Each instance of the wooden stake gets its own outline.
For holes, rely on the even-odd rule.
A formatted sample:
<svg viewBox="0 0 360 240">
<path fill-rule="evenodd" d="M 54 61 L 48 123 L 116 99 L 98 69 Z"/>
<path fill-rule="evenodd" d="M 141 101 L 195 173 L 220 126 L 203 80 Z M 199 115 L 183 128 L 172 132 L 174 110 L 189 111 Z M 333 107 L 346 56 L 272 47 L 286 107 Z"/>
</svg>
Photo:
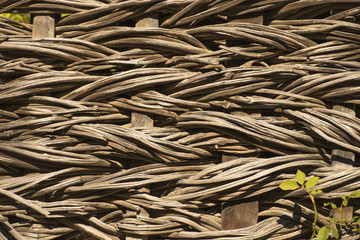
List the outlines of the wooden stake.
<svg viewBox="0 0 360 240">
<path fill-rule="evenodd" d="M 333 168 L 340 169 L 348 169 L 353 167 L 355 159 L 355 155 L 354 153 L 350 151 L 346 151 L 338 149 L 334 149 L 332 152 L 331 159 L 331 165 Z M 355 117 L 356 115 L 355 111 L 354 111 L 353 107 L 347 107 L 340 105 L 335 105 L 334 104 L 333 109 L 339 111 L 349 114 Z"/>
<path fill-rule="evenodd" d="M 224 230 L 237 229 L 252 226 L 257 224 L 258 218 L 259 208 L 259 204 L 258 197 L 254 197 L 244 200 L 230 201 L 223 203 L 222 208 L 221 217 L 221 221 L 222 229 Z M 223 162 L 229 161 L 238 157 L 234 155 L 223 154 L 222 159 Z M 230 113 L 233 115 L 241 116 L 247 115 L 246 113 L 238 111 Z M 249 157 L 259 157 L 259 153 L 254 153 L 247 156 Z M 250 114 L 253 115 L 261 115 L 260 112 Z"/>
<path fill-rule="evenodd" d="M 35 15 L 37 14 L 33 15 L 33 25 L 32 38 L 35 39 L 47 38 L 51 38 L 55 37 L 55 19 L 56 15 L 55 14 L 43 15 Z M 41 196 L 40 196 L 39 200 L 46 201 L 45 196 L 45 195 Z"/>
<path fill-rule="evenodd" d="M 155 28 L 159 27 L 159 23 L 158 14 L 156 13 L 148 13 L 150 14 L 146 14 L 140 18 L 138 18 L 135 26 L 136 27 Z"/>
<path fill-rule="evenodd" d="M 33 30 L 32 35 L 33 39 L 50 38 L 55 37 L 55 14 L 50 14 L 48 15 L 35 15 L 33 18 Z"/>
<path fill-rule="evenodd" d="M 140 113 L 133 112 L 131 118 L 131 126 L 134 127 L 144 127 L 149 128 L 153 127 L 154 122 L 152 118 L 148 115 Z M 152 13 L 143 16 L 137 20 L 135 27 L 140 27 L 155 28 L 159 26 L 159 22 L 158 17 L 156 13 Z"/>
<path fill-rule="evenodd" d="M 140 127 L 149 128 L 153 127 L 154 123 L 154 122 L 151 116 L 145 114 L 133 112 L 131 116 L 131 127 Z M 138 27 L 147 27 L 149 28 L 154 27 L 158 27 L 159 25 L 157 14 L 148 14 L 139 19 L 138 20 L 135 26 Z M 146 236 L 126 236 L 126 240 L 146 240 L 149 238 Z M 141 209 L 139 215 L 142 216 L 149 216 L 149 213 L 147 212 L 143 209 Z M 149 193 L 150 191 L 151 190 L 147 188 L 143 188 L 138 191 Z M 132 165 L 136 167 L 136 164 Z"/>
<path fill-rule="evenodd" d="M 234 201 L 230 201 L 223 203 L 222 207 L 221 220 L 222 229 L 227 230 L 233 229 L 237 229 L 252 226 L 257 224 L 259 209 L 259 202 L 257 197 L 244 200 Z M 263 14 L 258 14 L 256 15 L 246 16 L 239 18 L 228 18 L 229 21 L 259 24 L 263 24 Z M 237 158 L 237 156 L 224 154 L 223 153 L 222 160 L 224 162 Z M 236 66 L 237 62 L 230 62 L 232 61 L 226 63 L 227 67 Z M 247 114 L 242 112 L 236 111 L 238 112 L 232 112 L 233 115 L 245 115 Z M 261 112 L 254 112 L 250 115 L 261 115 Z M 228 42 L 227 44 L 231 46 L 232 45 L 236 44 L 236 42 Z M 259 155 L 257 153 L 248 157 L 258 157 Z"/>
<path fill-rule="evenodd" d="M 339 149 L 333 149 L 331 157 L 331 165 L 334 169 L 339 170 L 344 170 L 353 168 L 355 160 L 355 155 L 354 153 L 350 151 L 346 151 Z M 354 110 L 354 106 L 333 105 L 333 109 L 336 110 L 349 114 L 355 117 L 357 115 L 356 114 Z M 353 208 L 352 206 L 342 207 L 343 216 L 346 220 L 351 222 L 351 221 L 353 217 Z M 340 211 L 336 209 L 332 209 L 330 212 L 330 216 L 334 216 L 336 220 L 338 220 L 342 218 Z"/>
<path fill-rule="evenodd" d="M 133 112 L 131 116 L 131 127 L 140 127 L 149 128 L 153 127 L 154 122 L 151 116 L 145 114 Z"/>
</svg>

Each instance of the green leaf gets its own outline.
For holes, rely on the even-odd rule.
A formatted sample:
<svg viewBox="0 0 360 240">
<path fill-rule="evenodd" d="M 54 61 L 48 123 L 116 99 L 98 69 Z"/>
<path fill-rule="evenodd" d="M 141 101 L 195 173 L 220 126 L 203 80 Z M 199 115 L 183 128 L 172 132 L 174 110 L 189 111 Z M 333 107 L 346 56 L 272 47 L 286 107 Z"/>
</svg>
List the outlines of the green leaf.
<svg viewBox="0 0 360 240">
<path fill-rule="evenodd" d="M 360 219 L 355 222 L 354 220 L 354 222 L 355 225 L 360 225 Z"/>
<path fill-rule="evenodd" d="M 13 16 L 14 20 L 18 22 L 22 22 L 23 20 L 23 16 L 19 14 L 14 14 Z"/>
<path fill-rule="evenodd" d="M 331 204 L 331 208 L 333 209 L 337 209 L 337 208 L 336 204 L 332 203 Z"/>
<path fill-rule="evenodd" d="M 346 223 L 342 221 L 340 221 L 336 223 L 338 224 L 336 225 L 345 226 L 346 226 Z"/>
<path fill-rule="evenodd" d="M 323 227 L 322 226 L 318 232 L 318 236 L 317 234 L 318 240 L 327 240 L 329 236 L 329 232 L 330 232 L 328 227 L 324 226 Z"/>
<path fill-rule="evenodd" d="M 298 188 L 299 188 L 299 186 L 295 180 L 285 180 L 284 182 L 279 185 L 279 187 L 283 190 L 294 190 Z"/>
<path fill-rule="evenodd" d="M 300 170 L 297 170 L 296 177 L 297 182 L 302 185 L 304 184 L 305 180 L 305 173 Z"/>
<path fill-rule="evenodd" d="M 350 194 L 350 198 L 360 198 L 360 190 L 356 190 L 358 191 L 354 191 L 354 192 Z"/>
<path fill-rule="evenodd" d="M 308 190 L 313 187 L 318 183 L 319 179 L 319 177 L 312 177 L 307 181 L 305 186 L 307 190 Z"/>
<path fill-rule="evenodd" d="M 354 221 L 360 220 L 360 217 L 358 216 L 354 216 L 351 222 L 356 222 Z"/>
<path fill-rule="evenodd" d="M 346 200 L 346 195 L 344 194 L 342 194 L 341 197 L 343 200 Z"/>
<path fill-rule="evenodd" d="M 336 220 L 334 216 L 333 216 L 329 217 L 329 219 L 330 223 L 335 224 L 336 224 Z"/>
<path fill-rule="evenodd" d="M 311 191 L 311 194 L 314 195 L 319 194 L 324 192 L 321 190 L 317 190 L 315 189 Z"/>
<path fill-rule="evenodd" d="M 346 199 L 342 201 L 342 205 L 346 207 L 348 204 L 348 200 Z"/>
<path fill-rule="evenodd" d="M 326 207 L 330 205 L 332 203 L 328 202 L 326 203 L 324 203 L 324 207 Z"/>
<path fill-rule="evenodd" d="M 332 232 L 335 238 L 338 239 L 339 239 L 339 234 L 336 228 L 335 227 L 331 227 Z"/>
</svg>

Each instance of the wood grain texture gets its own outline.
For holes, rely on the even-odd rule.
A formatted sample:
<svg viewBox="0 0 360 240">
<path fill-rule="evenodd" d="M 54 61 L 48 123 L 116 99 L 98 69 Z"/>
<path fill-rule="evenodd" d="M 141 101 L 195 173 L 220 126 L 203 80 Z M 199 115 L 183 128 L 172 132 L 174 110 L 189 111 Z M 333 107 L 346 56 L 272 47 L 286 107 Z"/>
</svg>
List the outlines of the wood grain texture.
<svg viewBox="0 0 360 240">
<path fill-rule="evenodd" d="M 336 220 L 345 219 L 346 221 L 351 222 L 353 218 L 353 207 L 351 206 L 346 206 L 348 207 L 343 207 L 342 212 L 343 215 L 342 216 L 340 210 L 336 209 L 331 209 L 329 214 L 331 217 L 335 217 Z"/>
<path fill-rule="evenodd" d="M 154 126 L 154 122 L 153 118 L 149 115 L 141 113 L 133 112 L 132 111 L 131 118 L 131 127 L 135 128 L 137 127 L 146 128 L 150 128 Z M 158 14 L 146 14 L 137 20 L 135 27 L 140 28 L 140 27 L 149 28 L 155 28 L 159 26 L 159 21 L 157 15 Z M 126 240 L 149 240 L 148 236 L 126 236 Z M 141 208 L 138 216 L 149 217 L 149 214 L 145 209 Z M 146 188 L 141 188 L 138 192 L 150 193 L 150 189 Z"/>
<path fill-rule="evenodd" d="M 331 166 L 337 169 L 345 169 L 352 168 L 354 164 L 355 159 L 355 155 L 354 153 L 350 151 L 346 151 L 339 149 L 335 149 L 332 151 L 331 160 Z M 354 106 L 334 105 L 332 109 L 346 113 L 355 117 L 357 115 L 356 114 L 354 110 Z"/>
<path fill-rule="evenodd" d="M 144 127 L 149 128 L 153 126 L 154 122 L 151 116 L 145 114 L 133 112 L 131 118 L 131 126 L 134 127 Z M 159 26 L 159 22 L 157 14 L 153 13 L 155 14 L 146 14 L 143 16 L 137 19 L 137 21 L 135 25 L 135 27 L 140 28 L 140 27 L 149 28 L 155 28 Z"/>
<path fill-rule="evenodd" d="M 345 170 L 353 168 L 355 160 L 355 156 L 354 152 L 341 150 L 342 149 L 335 149 L 332 151 L 331 158 L 331 166 L 335 169 L 341 171 L 341 170 Z M 329 216 L 334 216 L 336 220 L 342 219 L 343 218 L 347 221 L 351 222 L 353 217 L 353 207 L 351 206 L 345 206 L 347 207 L 343 207 L 342 212 L 343 212 L 343 216 L 341 216 L 340 210 L 336 209 L 332 209 L 330 212 Z M 335 110 L 340 111 L 353 116 L 355 117 L 356 116 L 356 112 L 354 110 L 354 106 L 334 105 L 333 108 Z"/>
<path fill-rule="evenodd" d="M 55 37 L 55 15 L 35 15 L 33 19 L 33 38 L 36 39 L 47 38 L 51 37 Z"/>
<path fill-rule="evenodd" d="M 252 226 L 256 224 L 258 220 L 259 206 L 259 202 L 257 197 L 245 200 L 231 201 L 223 203 L 222 207 L 221 218 L 221 225 L 223 230 L 235 229 L 247 227 Z M 263 24 L 263 14 L 255 14 L 257 15 L 242 16 L 241 18 L 237 17 L 229 17 L 229 20 L 233 22 L 238 22 L 256 24 Z M 223 154 L 222 161 L 224 162 L 237 158 L 234 156 Z M 234 115 L 248 115 L 246 112 L 236 111 L 231 113 Z M 257 116 L 261 116 L 261 111 L 253 111 L 250 115 Z M 228 61 L 226 66 L 236 66 L 236 61 Z M 257 153 L 252 153 L 250 157 L 257 157 L 260 155 Z M 228 45 L 234 45 L 237 43 L 228 41 Z"/>
<path fill-rule="evenodd" d="M 133 112 L 131 115 L 131 127 L 142 127 L 149 128 L 153 126 L 154 121 L 150 115 L 148 115 L 140 113 Z"/>
<path fill-rule="evenodd" d="M 238 229 L 252 226 L 256 224 L 258 220 L 259 206 L 258 198 L 254 197 L 246 200 L 228 201 L 222 204 L 221 219 L 221 225 L 223 230 Z M 238 158 L 233 155 L 223 154 L 222 159 L 223 162 L 229 161 Z M 255 153 L 254 156 L 259 154 Z"/>
<path fill-rule="evenodd" d="M 145 14 L 139 18 L 137 20 L 135 27 L 153 28 L 155 28 L 159 26 L 159 22 L 158 15 L 157 13 L 148 13 L 150 14 Z"/>
</svg>

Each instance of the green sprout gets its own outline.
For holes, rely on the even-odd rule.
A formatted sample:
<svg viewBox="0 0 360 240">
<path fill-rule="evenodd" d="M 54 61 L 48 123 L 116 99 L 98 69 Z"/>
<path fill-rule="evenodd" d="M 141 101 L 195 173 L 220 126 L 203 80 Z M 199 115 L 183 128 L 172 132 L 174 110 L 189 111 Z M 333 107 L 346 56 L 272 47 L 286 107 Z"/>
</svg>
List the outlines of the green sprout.
<svg viewBox="0 0 360 240">
<path fill-rule="evenodd" d="M 296 180 L 286 180 L 278 186 L 283 190 L 289 190 L 304 189 L 308 194 L 311 200 L 315 212 L 313 226 L 313 232 L 311 238 L 312 240 L 317 236 L 318 240 L 328 240 L 331 231 L 335 239 L 339 239 L 339 234 L 336 226 L 347 226 L 352 228 L 354 232 L 360 233 L 360 216 L 356 216 L 352 218 L 351 222 L 345 219 L 343 211 L 343 207 L 347 207 L 349 199 L 354 198 L 360 198 L 360 190 L 354 192 L 347 196 L 346 194 L 341 195 L 342 201 L 341 205 L 339 207 L 335 204 L 331 202 L 323 204 L 326 207 L 330 205 L 332 209 L 336 209 L 340 212 L 341 218 L 337 219 L 333 216 L 329 217 L 330 226 L 327 225 L 322 227 L 319 230 L 316 226 L 318 218 L 318 214 L 317 207 L 315 200 L 314 195 L 321 193 L 323 193 L 323 191 L 319 189 L 314 189 L 319 180 L 319 177 L 310 177 L 305 183 L 306 175 L 299 169 L 296 174 Z"/>
</svg>

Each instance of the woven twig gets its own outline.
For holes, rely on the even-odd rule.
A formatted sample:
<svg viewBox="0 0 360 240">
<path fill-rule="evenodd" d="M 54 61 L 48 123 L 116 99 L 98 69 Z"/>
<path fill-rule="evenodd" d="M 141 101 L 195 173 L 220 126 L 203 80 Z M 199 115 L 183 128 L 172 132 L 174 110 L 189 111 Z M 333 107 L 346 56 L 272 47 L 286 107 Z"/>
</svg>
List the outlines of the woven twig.
<svg viewBox="0 0 360 240">
<path fill-rule="evenodd" d="M 333 201 L 359 188 L 360 121 L 358 117 L 331 108 L 335 105 L 347 104 L 356 110 L 359 104 L 360 52 L 359 1 L 272 1 L 158 0 L 128 1 L 108 0 L 28 0 L 16 1 L 2 0 L 0 4 L 0 13 L 56 14 L 55 38 L 32 39 L 33 24 L 16 22 L 9 18 L 0 16 L 0 239 L 124 239 L 128 236 L 149 236 L 155 239 L 291 239 L 310 238 L 314 213 L 306 191 L 283 192 L 277 186 L 286 179 L 293 179 L 297 169 L 321 178 L 317 186 L 325 192 L 316 196 L 316 202 Z M 221 230 L 221 205 L 225 202 L 252 198 L 259 197 L 260 211 L 257 225 L 243 229 Z M 355 153 L 355 163 L 351 169 L 337 169 L 330 166 L 333 148 Z M 155 124 L 152 128 L 131 127 L 131 113 L 140 113 L 152 116 Z M 149 13 L 158 15 L 160 28 L 134 28 L 137 19 Z M 319 206 L 318 227 L 328 224 L 328 210 Z M 262 15 L 264 25 L 243 23 L 239 19 Z M 221 162 L 221 154 L 232 154 L 238 157 L 232 161 Z M 354 214 L 360 214 L 358 206 L 354 205 Z M 355 238 L 342 231 L 343 237 Z M 141 214 L 145 210 L 149 216 Z"/>
</svg>

